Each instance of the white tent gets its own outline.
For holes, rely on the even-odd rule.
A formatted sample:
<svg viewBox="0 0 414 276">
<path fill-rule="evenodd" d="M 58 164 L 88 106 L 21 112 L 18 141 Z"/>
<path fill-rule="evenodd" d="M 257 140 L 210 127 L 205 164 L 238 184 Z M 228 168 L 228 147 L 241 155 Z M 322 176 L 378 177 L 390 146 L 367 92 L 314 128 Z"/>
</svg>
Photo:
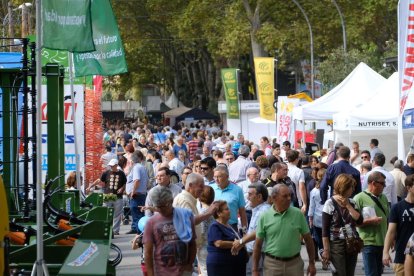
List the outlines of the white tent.
<svg viewBox="0 0 414 276">
<path fill-rule="evenodd" d="M 364 103 L 368 99 L 375 93 L 375 88 L 385 81 L 383 77 L 373 70 L 367 65 L 365 63 L 361 62 L 342 82 L 325 95 L 314 101 L 299 107 L 294 108 L 293 113 L 293 119 L 298 120 L 310 120 L 314 121 L 331 120 L 334 113 L 336 113 L 349 110 L 360 104 Z"/>
<path fill-rule="evenodd" d="M 379 146 L 388 160 L 392 157 L 397 155 L 397 132 L 398 110 L 399 95 L 398 86 L 399 81 L 398 77 L 398 73 L 394 73 L 391 77 L 384 82 L 367 101 L 348 111 L 337 113 L 333 115 L 333 128 L 335 132 L 335 140 L 342 142 L 347 145 L 351 145 L 353 141 L 359 141 L 361 149 L 369 149 L 369 143 L 371 138 L 377 138 L 381 142 Z"/>
<path fill-rule="evenodd" d="M 180 101 L 179 101 L 177 96 L 176 96 L 174 92 L 172 92 L 168 99 L 165 102 L 165 103 L 169 108 L 173 109 L 175 108 L 184 106 L 184 104 Z"/>
</svg>

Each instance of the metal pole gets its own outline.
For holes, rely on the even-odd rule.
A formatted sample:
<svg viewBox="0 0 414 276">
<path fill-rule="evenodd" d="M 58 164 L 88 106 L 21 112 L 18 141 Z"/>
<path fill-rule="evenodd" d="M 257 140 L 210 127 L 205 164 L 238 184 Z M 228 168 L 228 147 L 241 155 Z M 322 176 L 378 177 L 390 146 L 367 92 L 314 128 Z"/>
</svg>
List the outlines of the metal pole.
<svg viewBox="0 0 414 276">
<path fill-rule="evenodd" d="M 42 19 L 41 8 L 42 0 L 36 0 L 36 32 L 37 42 L 36 55 L 38 60 L 36 64 L 36 76 L 37 104 L 37 112 L 36 116 L 37 124 L 37 135 L 36 139 L 37 153 L 37 158 L 36 169 L 37 173 L 36 194 L 36 211 L 37 230 L 36 241 L 37 245 L 36 248 L 37 258 L 33 268 L 32 275 L 35 271 L 37 276 L 48 275 L 47 267 L 44 264 L 44 253 L 43 230 L 43 203 L 42 194 L 43 192 L 42 185 L 42 116 L 41 108 L 42 102 L 42 95 L 41 91 L 42 85 L 42 66 L 41 62 L 42 36 L 42 24 L 41 26 Z"/>
<path fill-rule="evenodd" d="M 13 38 L 14 36 L 14 29 L 13 12 L 13 8 L 11 0 L 8 4 L 8 22 L 9 20 L 8 28 L 8 32 L 9 38 Z M 10 46 L 10 52 L 13 52 L 13 46 Z M 15 43 L 11 43 L 9 44 L 13 44 Z M 4 26 L 3 27 L 4 29 Z"/>
<path fill-rule="evenodd" d="M 69 53 L 69 74 L 70 84 L 71 98 L 72 114 L 74 139 L 76 167 L 76 178 L 77 188 L 80 192 L 81 190 L 81 183 L 80 172 L 79 167 L 80 169 L 80 164 L 78 149 L 78 142 L 76 118 L 75 100 L 74 85 L 73 64 L 73 53 Z"/>
<path fill-rule="evenodd" d="M 241 98 L 240 100 L 241 93 L 239 91 L 239 86 L 240 82 L 239 81 L 239 77 L 240 69 L 236 69 L 237 87 L 236 85 L 237 92 L 236 90 L 237 96 L 239 109 L 239 113 L 240 129 L 240 133 L 243 133 L 242 129 L 242 122 L 241 105 Z"/>
<path fill-rule="evenodd" d="M 274 102 L 277 102 L 278 96 L 278 90 L 277 81 L 278 83 L 277 73 L 278 59 L 276 57 L 276 52 L 275 50 L 274 66 L 275 64 L 274 71 Z M 275 107 L 275 128 L 277 132 L 277 123 L 278 125 L 277 116 L 277 110 Z"/>
<path fill-rule="evenodd" d="M 348 52 L 347 51 L 347 43 L 346 30 L 344 18 L 340 8 L 336 1 L 337 0 L 332 0 L 332 2 L 335 6 L 339 14 L 341 22 L 343 34 L 343 43 L 344 53 Z"/>
<path fill-rule="evenodd" d="M 304 16 L 309 28 L 310 36 L 310 43 L 311 61 L 311 95 L 312 99 L 315 99 L 314 82 L 314 59 L 313 38 L 313 34 L 311 25 L 307 15 L 302 7 L 296 0 L 292 0 L 297 6 L 301 11 Z"/>
<path fill-rule="evenodd" d="M 27 20 L 27 8 L 25 4 L 22 4 L 21 8 L 22 10 L 22 19 L 21 26 L 22 36 L 24 39 L 27 35 L 27 29 L 28 25 Z"/>
</svg>

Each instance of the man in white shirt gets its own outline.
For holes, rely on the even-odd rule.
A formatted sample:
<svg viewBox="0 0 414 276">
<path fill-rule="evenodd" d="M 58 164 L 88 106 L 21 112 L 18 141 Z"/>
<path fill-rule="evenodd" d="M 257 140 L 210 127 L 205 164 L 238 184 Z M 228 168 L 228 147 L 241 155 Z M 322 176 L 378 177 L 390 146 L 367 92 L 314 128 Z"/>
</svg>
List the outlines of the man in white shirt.
<svg viewBox="0 0 414 276">
<path fill-rule="evenodd" d="M 288 175 L 291 180 L 295 183 L 296 190 L 299 206 L 301 209 L 302 213 L 306 214 L 307 202 L 307 195 L 305 183 L 305 178 L 303 170 L 297 167 L 297 165 L 299 161 L 299 152 L 295 150 L 289 150 L 286 154 L 286 155 L 288 162 Z"/>
<path fill-rule="evenodd" d="M 173 152 L 169 150 L 165 152 L 165 156 L 168 161 L 168 163 L 169 169 L 175 171 L 178 175 L 181 174 L 182 171 L 185 166 L 183 162 L 177 158 Z"/>
</svg>

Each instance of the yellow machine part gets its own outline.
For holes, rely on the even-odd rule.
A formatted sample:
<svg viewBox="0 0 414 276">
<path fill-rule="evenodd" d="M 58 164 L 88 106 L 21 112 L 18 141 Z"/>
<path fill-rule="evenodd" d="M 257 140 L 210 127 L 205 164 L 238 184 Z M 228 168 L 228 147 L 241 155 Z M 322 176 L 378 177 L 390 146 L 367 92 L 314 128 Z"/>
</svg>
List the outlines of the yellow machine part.
<svg viewBox="0 0 414 276">
<path fill-rule="evenodd" d="M 2 177 L 0 174 L 0 275 L 4 275 L 5 263 L 4 264 L 5 259 L 4 252 L 4 239 L 7 234 L 9 231 L 9 227 L 8 208 L 6 194 Z"/>
</svg>

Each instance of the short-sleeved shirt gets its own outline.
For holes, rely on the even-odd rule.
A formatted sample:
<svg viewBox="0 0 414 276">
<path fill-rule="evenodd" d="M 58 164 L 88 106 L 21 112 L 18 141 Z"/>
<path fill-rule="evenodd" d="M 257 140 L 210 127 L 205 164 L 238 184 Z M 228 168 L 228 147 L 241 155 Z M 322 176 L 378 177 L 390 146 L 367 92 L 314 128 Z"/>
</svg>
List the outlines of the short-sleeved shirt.
<svg viewBox="0 0 414 276">
<path fill-rule="evenodd" d="M 257 227 L 258 221 L 261 215 L 271 207 L 267 202 L 264 202 L 260 204 L 252 209 L 252 216 L 249 225 L 247 233 L 251 233 L 255 231 Z M 252 241 L 246 244 L 246 248 L 248 252 L 253 252 L 254 246 L 255 241 Z M 262 246 L 262 250 L 264 249 Z"/>
<path fill-rule="evenodd" d="M 410 237 L 407 243 L 406 248 L 404 253 L 410 255 L 414 257 L 414 232 Z"/>
<path fill-rule="evenodd" d="M 356 208 L 362 215 L 364 214 L 363 209 L 365 207 L 369 207 L 374 208 L 376 213 L 377 217 L 382 217 L 381 224 L 377 225 L 367 225 L 363 227 L 358 227 L 358 232 L 360 236 L 363 240 L 365 245 L 383 246 L 384 244 L 385 236 L 387 231 L 388 221 L 389 212 L 388 201 L 386 196 L 382 194 L 379 196 L 377 198 L 382 207 L 386 213 L 385 214 L 369 195 L 362 191 L 353 198 L 356 204 Z M 376 196 L 366 191 L 368 193 L 375 197 Z"/>
<path fill-rule="evenodd" d="M 117 191 L 125 185 L 126 185 L 127 180 L 125 175 L 124 172 L 120 171 L 113 172 L 112 170 L 107 170 L 101 175 L 101 179 L 100 180 L 105 183 L 104 192 L 106 194 L 113 194 L 117 195 L 118 198 L 122 198 L 122 193 L 118 194 L 118 192 Z"/>
<path fill-rule="evenodd" d="M 308 225 L 304 216 L 298 208 L 294 207 L 289 207 L 285 212 L 281 213 L 275 211 L 274 206 L 272 206 L 269 210 L 265 211 L 259 219 L 256 231 L 256 237 L 266 241 L 266 247 L 264 252 L 278 257 L 283 257 L 285 258 L 294 256 L 300 252 L 301 248 L 300 236 L 310 232 Z"/>
<path fill-rule="evenodd" d="M 183 191 L 177 184 L 170 183 L 170 184 L 166 186 L 172 193 L 174 199 L 179 193 L 180 193 Z M 154 191 L 154 190 L 158 185 L 149 190 L 147 197 L 146 195 L 145 206 L 150 206 L 150 207 L 154 206 L 152 200 L 151 201 L 152 194 Z M 153 214 L 153 212 L 148 209 L 146 210 L 145 211 L 145 215 L 148 216 L 152 216 Z"/>
<path fill-rule="evenodd" d="M 329 237 L 331 241 L 339 239 L 344 240 L 345 238 L 343 233 L 340 229 L 345 224 L 350 224 L 354 231 L 356 231 L 356 221 L 352 217 L 349 212 L 347 208 L 339 206 L 338 207 L 341 211 L 342 214 L 338 214 L 338 213 L 332 200 L 332 197 L 325 202 L 323 209 L 322 220 L 323 227 L 322 230 L 322 237 Z M 355 201 L 350 198 L 349 201 L 351 205 L 355 208 Z M 331 220 L 327 221 L 324 219 L 328 218 Z M 325 227 L 325 224 L 329 226 Z"/>
<path fill-rule="evenodd" d="M 199 215 L 199 212 L 197 206 L 197 200 L 192 194 L 185 190 L 182 190 L 182 192 L 178 194 L 178 195 L 174 197 L 173 206 L 173 207 L 177 207 L 184 208 L 190 210 L 193 214 L 195 216 Z M 195 228 L 197 236 L 197 245 L 198 249 L 201 245 L 202 241 L 202 231 L 201 227 L 203 225 L 199 224 L 195 226 Z"/>
<path fill-rule="evenodd" d="M 188 152 L 187 147 L 185 144 L 182 144 L 180 147 L 178 144 L 174 144 L 173 149 L 175 156 L 176 157 L 178 157 L 178 153 L 180 150 L 184 150 L 187 153 Z"/>
<path fill-rule="evenodd" d="M 233 241 L 240 238 L 230 226 L 226 226 L 222 224 L 215 221 L 210 226 L 208 230 L 208 240 L 207 251 L 208 253 L 206 263 L 209 264 L 225 264 L 244 265 L 245 256 L 242 254 L 246 254 L 246 250 L 240 250 L 238 255 L 232 255 L 230 248 L 226 249 L 215 247 L 214 242 L 218 240 L 227 241 Z"/>
<path fill-rule="evenodd" d="M 233 224 L 238 223 L 238 221 L 237 217 L 239 208 L 245 207 L 245 202 L 243 192 L 241 188 L 236 185 L 232 183 L 228 183 L 230 184 L 226 187 L 227 188 L 221 189 L 216 182 L 210 186 L 214 189 L 215 195 L 215 200 L 222 200 L 226 201 L 228 206 L 230 210 L 230 217 L 229 224 Z"/>
<path fill-rule="evenodd" d="M 181 267 L 189 263 L 189 244 L 180 240 L 173 225 L 173 219 L 162 216 L 157 212 L 154 216 L 149 219 L 145 227 L 143 239 L 144 244 L 152 240 L 154 251 L 154 265 L 155 275 L 159 276 L 163 276 L 167 275 L 172 276 L 177 276 L 181 275 Z M 194 220 L 191 225 L 194 234 Z M 193 235 L 193 240 L 195 239 L 195 235 Z"/>
<path fill-rule="evenodd" d="M 133 166 L 133 167 L 127 177 L 127 191 L 125 192 L 129 193 L 134 192 L 142 194 L 146 194 L 147 190 L 147 186 L 149 179 L 149 177 L 145 167 L 138 163 Z M 136 191 L 132 191 L 134 183 L 135 180 L 139 180 L 140 184 Z"/>
<path fill-rule="evenodd" d="M 395 263 L 403 264 L 405 260 L 404 251 L 409 238 L 414 231 L 414 203 L 409 203 L 405 200 L 402 200 L 396 204 L 392 206 L 390 215 L 389 219 L 389 223 L 394 223 L 397 225 L 395 250 L 396 250 L 394 262 Z"/>
<path fill-rule="evenodd" d="M 305 176 L 303 170 L 299 168 L 295 165 L 290 163 L 287 164 L 288 168 L 288 175 L 295 185 L 296 189 L 296 195 L 298 199 L 299 206 L 301 206 L 303 205 L 301 197 L 299 191 L 299 183 L 305 183 Z"/>
</svg>

